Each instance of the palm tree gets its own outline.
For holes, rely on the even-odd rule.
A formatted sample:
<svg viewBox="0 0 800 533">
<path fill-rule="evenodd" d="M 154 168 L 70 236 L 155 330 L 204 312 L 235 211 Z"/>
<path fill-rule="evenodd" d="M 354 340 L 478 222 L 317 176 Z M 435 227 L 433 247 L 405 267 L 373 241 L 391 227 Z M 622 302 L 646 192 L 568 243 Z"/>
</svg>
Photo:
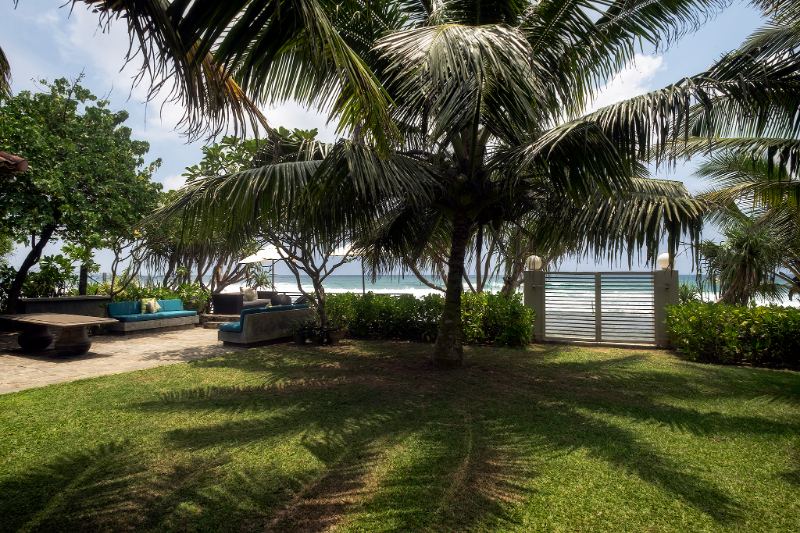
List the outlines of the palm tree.
<svg viewBox="0 0 800 533">
<path fill-rule="evenodd" d="M 636 194 L 647 199 L 625 219 L 639 229 L 591 226 L 600 242 L 614 253 L 635 253 L 634 245 L 645 244 L 647 259 L 653 259 L 665 226 L 673 255 L 682 232 L 696 238 L 702 211 L 680 184 L 639 178 L 637 158 L 676 158 L 678 141 L 701 135 L 713 138 L 750 127 L 757 117 L 786 114 L 797 105 L 797 72 L 793 56 L 764 59 L 755 55 L 725 55 L 707 71 L 651 93 L 583 115 L 588 102 L 607 78 L 633 60 L 637 40 L 667 45 L 728 5 L 724 0 L 640 0 L 590 1 L 458 0 L 453 2 L 277 0 L 232 0 L 224 3 L 148 1 L 135 4 L 84 0 L 92 6 L 102 6 L 106 18 L 127 8 L 130 32 L 141 40 L 146 65 L 172 65 L 181 97 L 199 113 L 203 108 L 186 82 L 203 70 L 206 58 L 259 104 L 293 99 L 326 112 L 350 138 L 337 142 L 320 161 L 278 162 L 224 178 L 212 177 L 191 183 L 164 215 L 180 211 L 219 226 L 246 228 L 278 222 L 295 206 L 292 216 L 317 232 L 347 237 L 361 244 L 374 274 L 396 267 L 403 258 L 420 256 L 430 239 L 445 239 L 449 245 L 446 303 L 434 354 L 435 363 L 448 367 L 461 363 L 460 308 L 465 251 L 477 232 L 514 220 L 527 211 L 566 198 L 589 213 L 604 198 L 616 198 L 626 206 Z M 796 0 L 759 1 L 765 13 L 775 15 Z"/>
<path fill-rule="evenodd" d="M 11 95 L 10 85 L 11 81 L 11 74 L 10 65 L 6 56 L 4 53 L 2 48 L 0 48 L 0 99 Z"/>
<path fill-rule="evenodd" d="M 720 296 L 716 303 L 730 303 L 746 305 L 756 296 L 772 300 L 781 299 L 788 291 L 787 287 L 775 283 L 776 271 L 779 267 L 784 254 L 784 249 L 774 233 L 773 228 L 762 219 L 740 215 L 730 219 L 723 231 L 726 240 L 720 244 L 707 240 L 702 242 L 699 249 L 705 272 L 711 279 L 711 284 L 715 292 L 719 289 Z"/>
<path fill-rule="evenodd" d="M 712 188 L 701 196 L 711 208 L 708 214 L 709 221 L 721 226 L 727 240 L 723 246 L 703 243 L 700 250 L 712 271 L 719 275 L 721 284 L 730 291 L 722 291 L 726 301 L 748 301 L 749 297 L 734 286 L 733 279 L 744 269 L 759 276 L 752 278 L 751 287 L 757 287 L 765 275 L 782 279 L 792 292 L 800 292 L 800 206 L 797 194 L 799 181 L 797 174 L 790 171 L 787 165 L 776 164 L 767 153 L 755 160 L 750 154 L 726 149 L 707 160 L 696 172 L 697 176 L 710 180 Z M 771 297 L 779 294 L 765 285 L 762 296 Z M 734 264 L 740 264 L 729 276 L 721 275 L 724 270 L 730 270 Z M 742 272 L 740 284 L 749 278 Z M 742 211 L 746 210 L 752 212 L 749 217 Z M 782 268 L 789 272 L 778 272 Z"/>
</svg>

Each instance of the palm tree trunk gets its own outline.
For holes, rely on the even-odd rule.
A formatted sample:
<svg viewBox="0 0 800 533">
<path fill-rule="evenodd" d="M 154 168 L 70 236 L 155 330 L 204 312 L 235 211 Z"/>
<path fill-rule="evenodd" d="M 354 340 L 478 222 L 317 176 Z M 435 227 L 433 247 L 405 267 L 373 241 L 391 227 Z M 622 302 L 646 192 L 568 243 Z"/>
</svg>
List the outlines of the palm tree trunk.
<svg viewBox="0 0 800 533">
<path fill-rule="evenodd" d="M 452 241 L 448 264 L 449 266 L 447 278 L 445 302 L 440 325 L 433 353 L 433 361 L 436 366 L 443 367 L 453 367 L 460 366 L 463 361 L 462 330 L 461 317 L 461 297 L 463 290 L 464 259 L 470 231 L 470 222 L 465 218 L 458 216 L 454 221 Z"/>
<path fill-rule="evenodd" d="M 80 264 L 79 277 L 78 295 L 87 295 L 88 279 L 88 268 L 86 264 Z"/>
<path fill-rule="evenodd" d="M 312 283 L 314 287 L 316 299 L 316 310 L 320 319 L 320 322 L 323 327 L 328 327 L 329 323 L 326 312 L 325 305 L 325 293 L 324 288 L 319 280 L 319 276 L 312 276 Z"/>
<path fill-rule="evenodd" d="M 727 291 L 717 299 L 715 303 L 726 303 L 732 298 L 734 298 L 736 292 L 741 282 L 744 275 L 744 271 L 740 270 L 737 275 L 737 276 L 731 284 Z"/>
</svg>

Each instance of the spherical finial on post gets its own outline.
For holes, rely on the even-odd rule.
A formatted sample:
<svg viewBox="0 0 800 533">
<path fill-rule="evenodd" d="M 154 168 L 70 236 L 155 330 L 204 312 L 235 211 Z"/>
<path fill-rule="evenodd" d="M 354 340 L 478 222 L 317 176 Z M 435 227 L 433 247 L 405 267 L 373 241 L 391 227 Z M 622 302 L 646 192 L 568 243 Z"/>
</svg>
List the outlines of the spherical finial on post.
<svg viewBox="0 0 800 533">
<path fill-rule="evenodd" d="M 669 253 L 663 253 L 658 256 L 656 263 L 658 267 L 664 270 L 669 270 L 672 266 L 672 262 L 670 259 Z"/>
<path fill-rule="evenodd" d="M 541 270 L 542 266 L 542 260 L 539 256 L 533 255 L 526 259 L 525 264 L 525 269 L 529 271 Z"/>
</svg>

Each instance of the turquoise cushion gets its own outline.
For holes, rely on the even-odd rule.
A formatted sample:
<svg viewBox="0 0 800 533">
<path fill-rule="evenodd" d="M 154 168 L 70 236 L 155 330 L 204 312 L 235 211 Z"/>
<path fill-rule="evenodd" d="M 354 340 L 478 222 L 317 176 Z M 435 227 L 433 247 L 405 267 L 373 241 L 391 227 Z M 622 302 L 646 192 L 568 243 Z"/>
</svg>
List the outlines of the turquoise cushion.
<svg viewBox="0 0 800 533">
<path fill-rule="evenodd" d="M 161 318 L 171 318 L 191 316 L 194 316 L 198 313 L 195 311 L 186 311 L 180 310 L 182 311 L 161 311 L 149 316 L 153 316 Z"/>
<path fill-rule="evenodd" d="M 139 301 L 130 301 L 126 302 L 112 302 L 108 304 L 108 312 L 110 317 L 116 318 L 127 315 L 141 314 L 141 305 Z"/>
<path fill-rule="evenodd" d="M 234 332 L 242 332 L 244 318 L 246 315 L 262 313 L 267 311 L 271 308 L 260 308 L 251 308 L 242 310 L 240 314 L 240 322 L 223 323 L 219 325 L 219 330 L 223 331 Z"/>
<path fill-rule="evenodd" d="M 268 312 L 293 310 L 300 309 L 309 308 L 309 304 L 297 304 L 295 305 L 289 305 L 273 306 L 266 309 Z"/>
<path fill-rule="evenodd" d="M 140 314 L 116 315 L 112 317 L 116 319 L 121 322 L 134 322 L 145 321 L 154 319 L 154 314 L 144 314 L 138 313 Z"/>
<path fill-rule="evenodd" d="M 157 301 L 161 307 L 161 311 L 182 311 L 184 310 L 182 301 L 179 299 L 173 299 L 171 300 L 157 300 Z"/>
<path fill-rule="evenodd" d="M 191 316 L 196 315 L 196 311 L 169 311 L 165 312 L 161 312 L 150 314 L 140 314 L 117 315 L 113 317 L 121 322 L 134 322 L 173 318 Z"/>
<path fill-rule="evenodd" d="M 304 308 L 309 308 L 308 304 L 302 304 L 298 305 L 275 306 L 262 308 L 251 308 L 242 310 L 240 314 L 240 322 L 223 323 L 219 325 L 219 331 L 234 332 L 242 332 L 244 317 L 247 315 L 277 311 L 283 311 Z"/>
<path fill-rule="evenodd" d="M 272 312 L 282 311 L 291 310 L 293 306 L 289 305 L 280 305 L 278 306 L 273 306 L 267 309 L 267 311 Z"/>
<path fill-rule="evenodd" d="M 251 308 L 245 309 L 240 312 L 240 322 L 243 322 L 244 316 L 250 314 L 256 314 L 269 311 L 272 308 L 266 307 L 260 307 L 256 308 Z"/>
</svg>

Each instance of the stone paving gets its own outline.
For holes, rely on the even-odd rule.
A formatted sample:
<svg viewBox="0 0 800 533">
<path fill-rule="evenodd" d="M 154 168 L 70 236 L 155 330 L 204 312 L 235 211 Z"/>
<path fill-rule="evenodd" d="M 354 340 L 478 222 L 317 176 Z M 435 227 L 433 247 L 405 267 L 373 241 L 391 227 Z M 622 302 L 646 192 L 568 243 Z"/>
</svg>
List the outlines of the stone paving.
<svg viewBox="0 0 800 533">
<path fill-rule="evenodd" d="M 194 328 L 176 331 L 140 333 L 124 336 L 103 335 L 90 337 L 92 344 L 90 351 L 85 355 L 63 359 L 56 357 L 52 344 L 46 351 L 28 353 L 22 352 L 17 342 L 17 333 L 0 332 L 0 394 L 8 393 L 41 386 L 84 378 L 125 372 L 188 361 L 243 349 L 238 347 L 224 346 L 217 338 L 217 331 L 212 329 Z M 57 339 L 57 329 L 53 332 Z"/>
</svg>

